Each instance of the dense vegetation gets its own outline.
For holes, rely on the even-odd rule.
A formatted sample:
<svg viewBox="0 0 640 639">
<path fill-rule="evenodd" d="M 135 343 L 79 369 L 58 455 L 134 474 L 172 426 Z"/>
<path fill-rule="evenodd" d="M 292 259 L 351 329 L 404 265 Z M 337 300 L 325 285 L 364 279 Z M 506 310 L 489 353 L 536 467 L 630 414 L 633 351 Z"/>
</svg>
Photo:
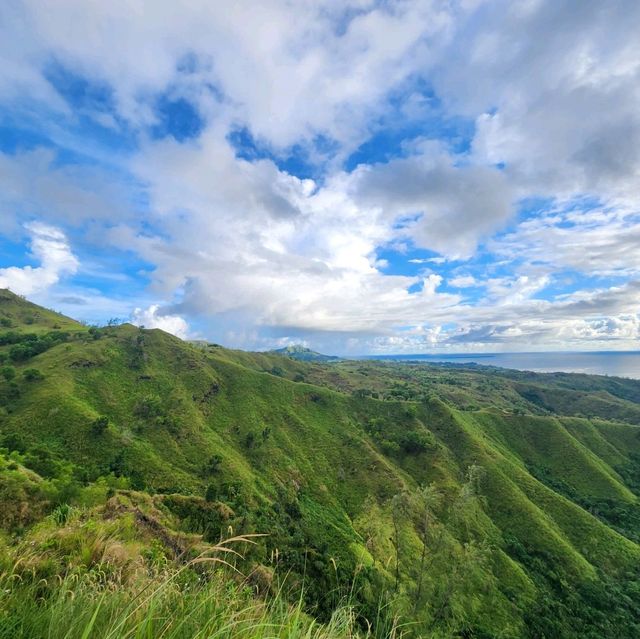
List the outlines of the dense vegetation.
<svg viewBox="0 0 640 639">
<path fill-rule="evenodd" d="M 204 344 L 188 344 L 162 332 L 125 325 L 89 328 L 0 290 L 0 637 L 268 637 L 412 636 L 417 637 L 640 637 L 640 382 L 582 375 L 541 375 L 488 368 L 344 361 L 301 361 L 283 354 L 247 353 Z"/>
</svg>

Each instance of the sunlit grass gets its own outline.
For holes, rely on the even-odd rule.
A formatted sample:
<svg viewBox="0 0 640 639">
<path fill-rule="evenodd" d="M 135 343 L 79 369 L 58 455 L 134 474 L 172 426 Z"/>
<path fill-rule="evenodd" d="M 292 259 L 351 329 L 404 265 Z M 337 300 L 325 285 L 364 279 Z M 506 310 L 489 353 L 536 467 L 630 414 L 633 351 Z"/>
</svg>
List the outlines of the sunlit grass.
<svg viewBox="0 0 640 639">
<path fill-rule="evenodd" d="M 233 537 L 213 546 L 204 554 L 179 567 L 148 571 L 132 580 L 112 571 L 109 566 L 98 566 L 86 571 L 75 571 L 63 577 L 38 578 L 36 570 L 25 568 L 36 558 L 22 552 L 20 559 L 9 566 L 0 575 L 0 639 L 42 638 L 87 639 L 94 637 L 102 639 L 222 639 L 240 637 L 250 639 L 286 638 L 295 639 L 332 639 L 355 637 L 383 637 L 391 639 L 403 636 L 396 624 L 374 633 L 370 624 L 359 616 L 348 598 L 336 608 L 328 623 L 321 624 L 303 611 L 303 596 L 291 604 L 281 587 L 261 598 L 237 570 L 232 567 L 226 556 L 239 554 L 234 545 L 252 543 L 257 534 Z"/>
</svg>

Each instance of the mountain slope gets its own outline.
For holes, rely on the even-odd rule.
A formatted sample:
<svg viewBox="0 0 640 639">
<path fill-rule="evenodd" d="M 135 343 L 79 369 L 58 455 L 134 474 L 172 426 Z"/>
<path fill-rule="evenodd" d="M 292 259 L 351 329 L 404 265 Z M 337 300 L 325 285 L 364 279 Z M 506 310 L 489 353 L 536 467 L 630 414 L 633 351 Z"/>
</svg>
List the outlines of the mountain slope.
<svg viewBox="0 0 640 639">
<path fill-rule="evenodd" d="M 290 345 L 282 348 L 269 351 L 272 354 L 285 356 L 299 361 L 316 362 L 338 361 L 341 358 L 322 354 L 300 345 Z"/>
<path fill-rule="evenodd" d="M 203 543 L 216 541 L 227 532 L 268 533 L 246 555 L 243 570 L 286 574 L 293 593 L 304 582 L 307 609 L 326 620 L 342 595 L 351 592 L 362 615 L 374 620 L 382 599 L 388 612 L 412 623 L 416 636 L 600 636 L 613 628 L 618 636 L 635 636 L 640 548 L 637 537 L 640 427 L 632 423 L 633 410 L 624 412 L 627 422 L 566 416 L 522 401 L 522 390 L 554 385 L 551 378 L 537 376 L 531 386 L 518 377 L 372 363 L 324 364 L 300 362 L 271 354 L 253 354 L 191 345 L 158 330 L 144 330 L 128 325 L 91 330 L 63 318 L 66 336 L 49 340 L 40 352 L 14 350 L 39 341 L 14 339 L 0 347 L 5 367 L 14 371 L 0 382 L 0 419 L 2 526 L 10 535 L 31 535 L 28 528 L 61 503 L 84 505 L 101 522 L 106 502 L 124 488 L 150 494 L 166 518 L 159 544 L 177 534 L 197 534 Z M 14 324 L 5 333 L 48 336 L 52 316 L 5 292 L 0 298 L 0 312 Z M 627 392 L 617 405 L 638 407 Z M 36 315 L 32 323 L 21 322 L 27 311 Z M 403 399 L 405 393 L 420 393 L 418 401 Z M 377 390 L 362 393 L 361 379 Z M 590 392 L 568 388 L 564 377 L 561 392 Z"/>
</svg>

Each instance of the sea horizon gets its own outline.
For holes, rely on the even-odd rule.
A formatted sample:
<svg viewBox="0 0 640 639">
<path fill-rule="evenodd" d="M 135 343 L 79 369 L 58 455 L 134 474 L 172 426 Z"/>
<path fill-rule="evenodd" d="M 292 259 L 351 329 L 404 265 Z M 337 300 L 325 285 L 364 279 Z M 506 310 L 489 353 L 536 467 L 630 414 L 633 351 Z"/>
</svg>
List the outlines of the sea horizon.
<svg viewBox="0 0 640 639">
<path fill-rule="evenodd" d="M 471 364 L 540 373 L 575 373 L 621 377 L 625 378 L 640 379 L 640 350 L 626 351 L 555 351 L 492 353 L 455 353 L 439 354 L 431 353 L 397 354 L 381 354 L 360 356 L 352 359 L 392 361 L 428 361 L 434 363 L 448 363 Z"/>
</svg>

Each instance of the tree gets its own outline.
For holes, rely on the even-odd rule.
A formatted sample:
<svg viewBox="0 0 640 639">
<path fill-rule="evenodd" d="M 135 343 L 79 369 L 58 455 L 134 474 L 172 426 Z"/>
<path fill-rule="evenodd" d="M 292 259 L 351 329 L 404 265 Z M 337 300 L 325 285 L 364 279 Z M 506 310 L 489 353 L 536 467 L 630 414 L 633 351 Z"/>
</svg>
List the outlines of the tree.
<svg viewBox="0 0 640 639">
<path fill-rule="evenodd" d="M 9 357 L 12 361 L 16 362 L 25 360 L 29 358 L 32 354 L 32 350 L 28 345 L 24 344 L 17 344 L 12 346 L 9 352 Z"/>
<path fill-rule="evenodd" d="M 14 379 L 16 375 L 16 371 L 14 367 L 10 366 L 3 366 L 0 372 L 6 381 L 10 381 Z"/>
<path fill-rule="evenodd" d="M 436 488 L 435 484 L 423 485 L 418 491 L 418 503 L 420 510 L 420 517 L 418 525 L 418 533 L 423 546 L 420 559 L 418 578 L 414 608 L 414 614 L 417 610 L 422 596 L 423 582 L 428 545 L 431 532 L 432 525 L 436 518 L 435 511 L 440 505 L 443 497 L 442 493 Z"/>
<path fill-rule="evenodd" d="M 395 591 L 397 592 L 399 586 L 400 574 L 401 552 L 401 547 L 400 526 L 407 513 L 408 497 L 406 491 L 393 496 L 391 500 L 391 510 L 394 533 L 392 541 L 396 552 L 395 577 Z"/>
</svg>

